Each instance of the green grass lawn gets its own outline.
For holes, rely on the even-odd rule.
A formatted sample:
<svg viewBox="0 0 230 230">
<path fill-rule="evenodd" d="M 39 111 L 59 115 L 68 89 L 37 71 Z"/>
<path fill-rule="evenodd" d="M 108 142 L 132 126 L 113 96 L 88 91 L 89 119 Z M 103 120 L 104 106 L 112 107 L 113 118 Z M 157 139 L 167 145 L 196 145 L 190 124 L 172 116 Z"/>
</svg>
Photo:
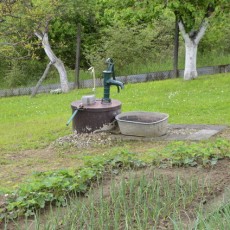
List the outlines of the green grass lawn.
<svg viewBox="0 0 230 230">
<path fill-rule="evenodd" d="M 192 81 L 185 81 L 182 79 L 177 79 L 125 85 L 125 89 L 118 94 L 115 87 L 111 87 L 111 98 L 122 101 L 122 111 L 155 111 L 169 113 L 169 123 L 186 124 L 230 124 L 230 74 L 221 74 L 223 75 L 204 76 Z M 66 123 L 71 114 L 70 102 L 80 100 L 82 95 L 92 93 L 91 89 L 73 90 L 67 94 L 52 95 L 48 94 L 41 94 L 34 98 L 27 96 L 0 98 L 0 151 L 8 151 L 39 148 L 46 146 L 56 138 L 72 133 L 71 126 L 66 127 Z M 103 92 L 103 88 L 97 88 L 96 94 L 97 98 L 102 98 Z"/>
</svg>

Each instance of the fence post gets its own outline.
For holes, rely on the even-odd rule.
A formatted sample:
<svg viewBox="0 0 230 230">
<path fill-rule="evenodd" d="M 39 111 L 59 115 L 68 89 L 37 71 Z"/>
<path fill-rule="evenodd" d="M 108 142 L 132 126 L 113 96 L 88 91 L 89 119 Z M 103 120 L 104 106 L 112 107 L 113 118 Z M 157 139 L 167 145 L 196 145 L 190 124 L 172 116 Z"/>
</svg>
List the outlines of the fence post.
<svg viewBox="0 0 230 230">
<path fill-rule="evenodd" d="M 74 88 L 80 88 L 79 76 L 80 72 L 80 54 L 81 38 L 81 25 L 82 24 L 78 23 L 77 28 L 77 41 L 76 54 L 76 58 L 75 73 L 75 77 Z"/>
<path fill-rule="evenodd" d="M 179 30 L 178 21 L 178 17 L 179 16 L 175 15 L 175 28 L 174 43 L 174 48 L 173 63 L 173 75 L 174 79 L 176 77 L 177 79 L 178 75 L 178 58 L 179 42 Z"/>
</svg>

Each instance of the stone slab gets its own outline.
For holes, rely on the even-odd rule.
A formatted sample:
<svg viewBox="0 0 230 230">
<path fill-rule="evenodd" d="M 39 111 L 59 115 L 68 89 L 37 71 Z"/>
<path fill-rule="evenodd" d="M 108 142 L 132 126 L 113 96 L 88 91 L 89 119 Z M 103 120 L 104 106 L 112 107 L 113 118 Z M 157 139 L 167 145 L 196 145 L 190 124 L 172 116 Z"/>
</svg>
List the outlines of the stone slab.
<svg viewBox="0 0 230 230">
<path fill-rule="evenodd" d="M 218 130 L 213 130 L 203 129 L 199 131 L 192 134 L 187 137 L 187 140 L 206 140 L 210 138 L 212 136 L 218 133 L 220 131 Z"/>
<path fill-rule="evenodd" d="M 145 137 L 131 136 L 127 136 L 123 135 L 118 132 L 114 134 L 112 134 L 112 138 L 124 140 L 151 141 L 161 141 L 186 140 L 195 141 L 206 140 L 213 136 L 217 134 L 221 131 L 227 128 L 227 126 L 221 125 L 210 125 L 182 124 L 169 124 L 168 126 L 168 130 L 167 134 L 159 137 Z"/>
</svg>

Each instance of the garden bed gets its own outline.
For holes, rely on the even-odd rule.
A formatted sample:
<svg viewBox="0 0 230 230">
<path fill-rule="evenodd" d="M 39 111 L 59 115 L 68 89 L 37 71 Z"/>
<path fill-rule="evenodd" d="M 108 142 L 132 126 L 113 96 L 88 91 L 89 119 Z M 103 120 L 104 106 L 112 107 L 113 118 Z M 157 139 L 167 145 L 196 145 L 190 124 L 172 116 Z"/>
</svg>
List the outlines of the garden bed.
<svg viewBox="0 0 230 230">
<path fill-rule="evenodd" d="M 20 229 L 34 229 L 36 225 L 42 229 L 48 226 L 57 229 L 68 229 L 68 226 L 73 226 L 77 229 L 88 228 L 93 225 L 96 229 L 101 229 L 107 226 L 113 227 L 117 225 L 121 230 L 128 226 L 133 230 L 141 226 L 151 230 L 154 224 L 157 229 L 175 229 L 175 225 L 174 221 L 185 229 L 196 225 L 198 207 L 202 207 L 202 214 L 204 218 L 213 213 L 214 208 L 220 207 L 225 202 L 229 202 L 230 194 L 229 186 L 230 182 L 230 159 L 222 159 L 215 166 L 206 168 L 202 167 L 190 167 L 156 168 L 150 167 L 133 171 L 126 171 L 117 175 L 105 174 L 100 184 L 96 183 L 92 184 L 91 190 L 84 196 L 73 199 L 67 208 L 56 208 L 51 212 L 47 210 L 40 215 L 38 220 L 28 219 L 26 223 L 22 219 L 8 225 L 8 230 L 13 230 L 16 226 Z M 151 212 L 151 205 L 147 203 L 149 199 L 154 199 L 154 194 L 147 193 L 153 182 L 156 189 L 157 187 L 160 193 L 158 203 L 152 203 L 153 207 L 158 208 L 159 215 L 154 218 Z M 120 215 L 119 223 L 116 223 L 115 208 L 119 206 L 111 196 L 111 194 L 118 199 L 125 199 L 129 205 L 129 210 L 122 205 L 120 207 Z M 178 182 L 180 189 L 179 204 L 176 200 L 176 190 L 178 187 Z M 146 218 L 144 223 L 142 218 L 139 223 L 136 211 L 139 205 L 140 210 L 139 217 Z M 141 189 L 143 189 L 142 194 L 144 195 L 139 197 L 135 195 Z M 80 210 L 85 214 L 79 219 Z M 124 212 L 129 216 L 129 220 L 125 219 Z M 109 209 L 102 211 L 101 207 Z M 147 213 L 142 213 L 146 207 Z M 133 187 L 133 191 L 131 191 L 130 183 Z M 183 195 L 187 198 L 187 200 L 183 200 Z M 132 205 L 131 199 L 136 202 Z M 124 194 L 120 192 L 124 188 Z M 103 218 L 103 222 L 100 222 L 100 218 Z M 190 187 L 192 180 L 194 184 Z M 175 206 L 177 213 L 174 213 Z M 163 206 L 168 202 L 168 206 Z M 155 189 L 151 188 L 152 193 Z M 192 187 L 193 192 L 189 191 Z M 169 205 L 175 205 L 174 208 Z M 110 209 L 108 205 L 112 205 Z M 70 210 L 73 212 L 71 215 Z"/>
</svg>

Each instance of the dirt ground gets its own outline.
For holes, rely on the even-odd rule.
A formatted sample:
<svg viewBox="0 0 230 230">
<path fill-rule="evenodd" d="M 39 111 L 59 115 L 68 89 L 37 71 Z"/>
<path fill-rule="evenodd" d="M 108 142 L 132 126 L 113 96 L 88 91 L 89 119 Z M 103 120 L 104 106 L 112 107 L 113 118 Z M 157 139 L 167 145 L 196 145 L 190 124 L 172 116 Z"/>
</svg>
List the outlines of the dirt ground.
<svg viewBox="0 0 230 230">
<path fill-rule="evenodd" d="M 51 146 L 45 149 L 30 150 L 14 153 L 7 153 L 5 156 L 6 164 L 0 164 L 0 178 L 4 178 L 4 182 L 10 185 L 20 183 L 21 180 L 25 178 L 34 171 L 41 171 L 71 167 L 81 166 L 83 163 L 80 159 L 83 154 L 87 155 L 89 149 L 71 150 L 65 149 L 57 149 Z M 220 202 L 227 199 L 230 200 L 226 192 L 230 190 L 230 159 L 222 159 L 224 160 L 219 160 L 217 164 L 210 168 L 196 167 L 176 168 L 156 169 L 149 168 L 142 171 L 137 171 L 137 176 L 145 174 L 148 176 L 149 170 L 155 170 L 159 173 L 167 176 L 169 179 L 174 178 L 179 175 L 189 180 L 192 176 L 196 176 L 201 179 L 204 179 L 212 187 L 212 192 L 206 195 L 205 206 L 208 211 Z M 220 138 L 224 138 L 230 140 L 230 127 L 229 127 L 223 131 L 211 139 Z M 110 182 L 108 181 L 104 181 L 104 187 L 105 195 L 109 188 Z M 191 205 L 190 210 L 186 210 L 186 212 L 191 214 L 188 218 L 193 219 L 193 208 Z M 171 229 L 167 224 L 169 223 L 162 223 L 162 229 Z M 157 144 L 155 143 L 146 143 L 146 148 L 150 148 Z M 0 208 L 4 201 L 4 196 L 0 196 Z M 106 151 L 106 147 L 99 147 L 101 152 Z M 17 162 L 13 165 L 7 162 Z M 90 156 L 94 153 L 91 149 Z M 187 221 L 185 216 L 185 218 L 185 224 Z"/>
<path fill-rule="evenodd" d="M 81 137 L 73 148 L 62 146 L 61 148 L 57 148 L 52 144 L 48 147 L 44 149 L 38 149 L 28 150 L 17 152 L 5 153 L 0 160 L 0 187 L 13 188 L 30 176 L 34 172 L 39 171 L 43 171 L 59 169 L 64 168 L 76 168 L 83 165 L 82 157 L 84 156 L 98 154 L 103 154 L 109 151 L 113 151 L 114 148 L 118 148 L 121 146 L 127 146 L 132 151 L 141 153 L 147 151 L 152 148 L 162 148 L 169 142 L 160 141 L 150 142 L 146 142 L 142 145 L 141 142 L 119 143 L 113 143 L 111 139 L 108 140 L 108 137 L 105 137 L 104 134 L 96 135 L 92 136 Z M 220 138 L 224 138 L 230 140 L 230 127 L 229 127 L 211 138 L 213 139 Z M 82 142 L 87 143 L 87 145 L 83 145 Z M 98 144 L 95 147 L 95 143 L 100 143 Z"/>
<path fill-rule="evenodd" d="M 135 178 L 141 177 L 144 175 L 148 178 L 152 177 L 153 171 L 158 175 L 162 175 L 168 178 L 169 181 L 173 182 L 177 176 L 185 180 L 190 180 L 194 177 L 198 178 L 203 187 L 205 180 L 205 186 L 209 187 L 209 191 L 202 198 L 202 202 L 207 213 L 211 211 L 222 203 L 230 200 L 230 159 L 224 159 L 219 161 L 216 165 L 210 168 L 197 167 L 165 168 L 152 168 L 150 167 L 133 172 L 132 173 L 133 177 L 135 174 Z M 190 229 L 194 222 L 196 217 L 195 214 L 195 209 L 201 201 L 201 197 L 197 197 L 185 210 L 181 210 L 181 219 L 184 225 L 184 229 Z M 103 189 L 103 194 L 104 198 L 109 197 L 110 193 L 111 180 L 105 178 L 102 183 Z M 167 229 L 173 229 L 173 228 L 169 220 L 162 220 L 156 228 L 160 230 Z M 115 177 L 115 181 L 120 182 L 122 178 L 128 179 L 131 174 L 129 172 L 125 172 Z M 93 191 L 93 196 L 95 200 L 101 196 L 101 190 L 96 186 Z M 32 220 L 27 223 L 30 228 L 26 230 L 34 230 L 35 228 L 34 221 Z M 14 223 L 10 223 L 7 227 L 7 230 L 14 230 L 15 228 Z M 20 229 L 27 229 L 23 227 L 24 225 L 24 221 L 22 218 L 17 224 L 23 228 Z M 40 218 L 45 222 L 44 220 L 49 213 L 47 210 Z M 82 197 L 81 200 L 82 201 L 87 198 Z M 60 225 L 58 229 L 63 229 Z M 64 207 L 62 212 L 65 213 Z M 110 176 L 107 178 L 111 178 Z"/>
<path fill-rule="evenodd" d="M 153 171 L 158 175 L 162 175 L 167 177 L 169 181 L 174 182 L 177 176 L 185 180 L 191 180 L 191 178 L 198 178 L 202 187 L 204 185 L 210 189 L 205 195 L 202 201 L 204 205 L 204 210 L 208 213 L 218 207 L 222 204 L 230 201 L 230 159 L 224 159 L 219 161 L 216 165 L 210 168 L 197 167 L 165 168 L 148 168 L 143 170 L 139 170 L 134 173 L 136 178 L 141 177 L 144 175 L 148 178 L 152 177 Z M 199 196 L 193 202 L 186 210 L 182 210 L 182 222 L 184 223 L 185 229 L 189 229 L 189 226 L 192 225 L 196 218 L 195 213 L 195 209 L 201 201 Z M 109 196 L 111 183 L 105 180 L 103 187 L 103 193 L 104 197 Z M 160 224 L 156 229 L 173 229 L 169 222 L 164 220 Z M 121 177 L 129 178 L 131 172 L 128 172 L 116 177 L 115 181 L 121 181 Z M 97 190 L 94 195 L 96 200 L 97 195 Z M 183 212 L 187 214 L 183 216 Z"/>
</svg>

